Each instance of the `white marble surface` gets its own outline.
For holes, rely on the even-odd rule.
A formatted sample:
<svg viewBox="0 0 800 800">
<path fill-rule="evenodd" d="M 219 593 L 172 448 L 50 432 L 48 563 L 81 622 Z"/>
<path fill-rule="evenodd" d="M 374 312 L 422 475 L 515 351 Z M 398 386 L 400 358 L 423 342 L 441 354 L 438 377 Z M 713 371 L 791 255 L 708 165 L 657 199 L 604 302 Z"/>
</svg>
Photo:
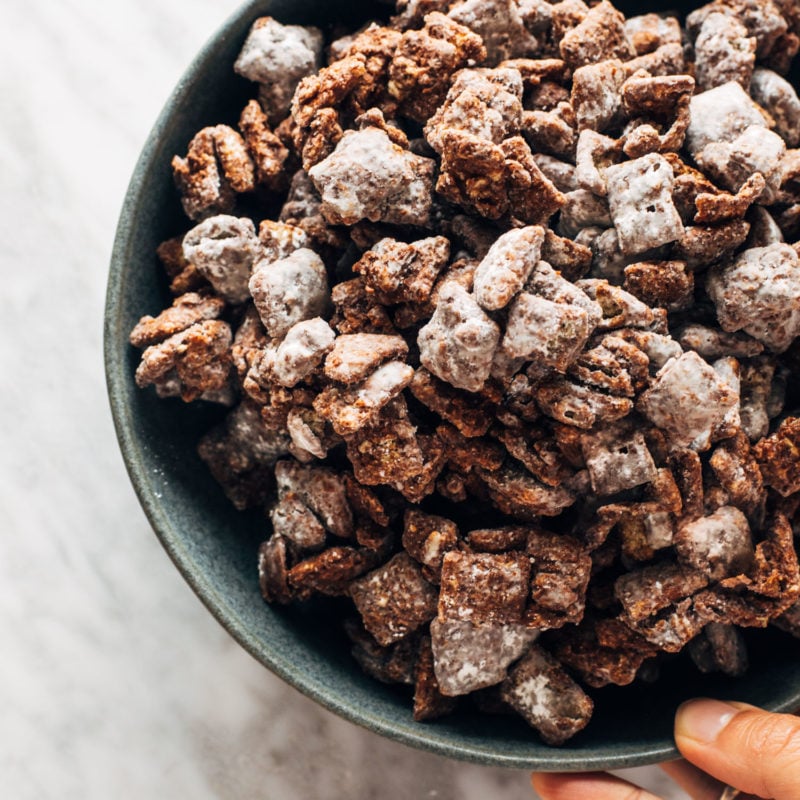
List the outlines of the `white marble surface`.
<svg viewBox="0 0 800 800">
<path fill-rule="evenodd" d="M 516 800 L 533 797 L 527 774 L 454 763 L 383 740 L 328 713 L 280 682 L 237 646 L 200 605 L 162 551 L 135 499 L 118 453 L 105 394 L 101 348 L 102 314 L 107 264 L 118 211 L 134 161 L 153 120 L 191 56 L 236 5 L 236 0 L 60 0 L 4 0 L 0 16 L 0 228 L 2 277 L 0 325 L 0 706 L 0 794 L 7 799 L 191 798 L 362 799 L 446 798 Z M 664 784 L 657 769 L 635 771 L 651 788 Z"/>
</svg>

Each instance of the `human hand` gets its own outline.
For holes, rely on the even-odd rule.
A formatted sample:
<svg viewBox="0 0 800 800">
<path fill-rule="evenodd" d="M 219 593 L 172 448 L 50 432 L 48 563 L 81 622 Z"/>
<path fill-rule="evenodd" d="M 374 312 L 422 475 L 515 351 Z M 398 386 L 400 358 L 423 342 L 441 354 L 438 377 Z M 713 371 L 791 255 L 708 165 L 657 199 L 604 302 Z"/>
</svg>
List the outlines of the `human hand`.
<svg viewBox="0 0 800 800">
<path fill-rule="evenodd" d="M 663 764 L 661 768 L 695 800 L 716 800 L 766 798 L 773 800 L 800 800 L 800 719 L 791 715 L 770 713 L 744 703 L 699 699 L 682 704 L 677 713 L 675 723 L 675 741 L 685 760 Z M 559 774 L 535 773 L 532 777 L 534 787 L 543 800 L 661 800 L 651 793 L 617 777 L 604 773 Z M 738 788 L 741 792 L 724 794 L 726 785 Z"/>
</svg>

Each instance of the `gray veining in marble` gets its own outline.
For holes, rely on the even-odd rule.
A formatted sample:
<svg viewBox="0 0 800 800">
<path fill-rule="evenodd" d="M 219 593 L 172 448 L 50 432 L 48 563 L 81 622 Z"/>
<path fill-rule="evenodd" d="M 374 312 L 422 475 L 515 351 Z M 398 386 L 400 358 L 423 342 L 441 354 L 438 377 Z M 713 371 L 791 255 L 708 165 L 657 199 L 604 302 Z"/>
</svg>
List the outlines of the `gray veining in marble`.
<svg viewBox="0 0 800 800">
<path fill-rule="evenodd" d="M 0 325 L 0 696 L 0 794 L 13 800 L 123 798 L 303 798 L 307 800 L 410 798 L 521 800 L 534 797 L 526 774 L 451 762 L 381 739 L 326 712 L 279 681 L 240 649 L 201 606 L 159 547 L 130 488 L 114 438 L 102 375 L 101 337 L 106 268 L 119 207 L 140 146 L 165 99 L 195 51 L 235 6 L 235 0 L 117 0 L 5 1 L 0 12 L 0 229 L 2 278 Z M 630 771 L 666 798 L 675 798 L 656 769 Z"/>
</svg>

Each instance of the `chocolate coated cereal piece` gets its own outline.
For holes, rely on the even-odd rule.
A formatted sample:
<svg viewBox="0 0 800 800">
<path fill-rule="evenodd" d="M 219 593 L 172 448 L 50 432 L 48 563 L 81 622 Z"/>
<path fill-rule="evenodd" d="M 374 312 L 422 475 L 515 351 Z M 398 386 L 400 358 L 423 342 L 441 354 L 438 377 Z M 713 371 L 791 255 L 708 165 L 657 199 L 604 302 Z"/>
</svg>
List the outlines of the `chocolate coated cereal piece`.
<svg viewBox="0 0 800 800">
<path fill-rule="evenodd" d="M 183 255 L 212 285 L 218 294 L 230 303 L 241 303 L 249 298 L 248 283 L 254 264 L 261 255 L 261 248 L 252 220 L 221 214 L 206 219 L 188 232 L 183 239 Z"/>
<path fill-rule="evenodd" d="M 293 25 L 283 25 L 269 17 L 261 17 L 254 22 L 243 47 L 234 65 L 234 70 L 242 76 L 260 84 L 263 98 L 266 102 L 265 109 L 274 125 L 283 119 L 288 111 L 294 91 L 301 79 L 312 73 L 320 66 L 324 35 L 316 28 Z"/>
<path fill-rule="evenodd" d="M 590 130 L 596 132 L 602 132 L 618 124 L 622 118 L 622 99 L 621 89 L 627 77 L 627 72 L 622 62 L 616 58 L 577 68 L 574 73 L 570 102 L 574 109 L 577 126 L 579 131 Z"/>
<path fill-rule="evenodd" d="M 756 40 L 748 36 L 747 28 L 733 16 L 725 13 L 714 12 L 707 15 L 699 29 L 694 45 L 696 58 L 695 65 L 698 87 L 702 92 L 735 80 L 747 91 L 753 74 L 756 56 Z"/>
<path fill-rule="evenodd" d="M 277 536 L 295 545 L 299 552 L 305 552 L 318 551 L 324 547 L 326 539 L 326 531 L 314 514 L 301 500 L 295 493 L 289 493 L 279 500 L 270 511 L 269 515 L 273 529 L 273 539 Z"/>
<path fill-rule="evenodd" d="M 508 666 L 519 658 L 539 635 L 537 630 L 515 623 L 489 623 L 476 624 L 466 620 L 444 620 L 438 617 L 431 622 L 431 636 L 433 651 L 433 665 L 441 692 L 448 696 L 464 695 L 482 688 L 498 684 L 506 678 Z"/>
<path fill-rule="evenodd" d="M 503 448 L 490 439 L 473 437 L 467 438 L 465 434 L 450 425 L 445 424 L 437 427 L 436 432 L 438 437 L 446 443 L 448 462 L 453 468 L 462 473 L 467 473 L 478 467 L 493 472 L 501 467 L 504 460 Z"/>
<path fill-rule="evenodd" d="M 637 407 L 648 419 L 664 431 L 672 448 L 690 448 L 699 451 L 708 449 L 715 429 L 723 420 L 730 410 L 738 406 L 738 393 L 716 374 L 714 370 L 694 352 L 688 352 L 670 361 L 660 370 L 651 387 L 638 398 Z"/>
<path fill-rule="evenodd" d="M 530 430 L 525 426 L 519 425 L 513 428 L 504 427 L 497 435 L 511 456 L 520 461 L 533 476 L 548 486 L 558 487 L 573 476 L 573 472 L 562 456 L 553 438 L 547 437 L 535 430 Z"/>
<path fill-rule="evenodd" d="M 251 100 L 242 111 L 238 125 L 248 151 L 254 163 L 256 183 L 261 184 L 270 189 L 278 189 L 285 185 L 286 177 L 283 165 L 290 153 L 278 137 L 270 129 L 265 114 L 256 100 Z"/>
<path fill-rule="evenodd" d="M 668 162 L 659 154 L 651 154 L 635 160 L 607 168 L 605 173 L 608 187 L 609 208 L 618 234 L 622 252 L 627 255 L 642 252 L 679 239 L 683 233 L 683 224 L 672 201 L 673 171 Z"/>
<path fill-rule="evenodd" d="M 749 88 L 754 99 L 772 116 L 776 124 L 776 132 L 781 135 L 789 147 L 797 147 L 800 143 L 800 101 L 795 89 L 790 83 L 775 72 L 759 67 L 754 72 Z"/>
<path fill-rule="evenodd" d="M 586 16 L 578 25 L 567 32 L 558 44 L 561 57 L 573 67 L 577 67 L 615 58 L 626 60 L 636 55 L 626 35 L 623 15 L 608 1 L 604 0 L 588 12 Z"/>
<path fill-rule="evenodd" d="M 755 444 L 754 453 L 760 465 L 765 483 L 778 492 L 781 496 L 786 497 L 800 490 L 800 419 L 792 416 L 785 419 L 772 435 Z"/>
<path fill-rule="evenodd" d="M 583 384 L 603 390 L 612 395 L 632 398 L 643 390 L 649 382 L 649 358 L 641 349 L 613 333 L 603 337 L 596 346 L 585 350 L 570 367 L 569 374 Z"/>
<path fill-rule="evenodd" d="M 136 347 L 143 348 L 159 342 L 190 327 L 196 323 L 211 319 L 218 319 L 225 307 L 224 301 L 217 297 L 192 292 L 188 292 L 174 299 L 171 307 L 164 310 L 156 317 L 146 316 L 141 318 L 129 335 L 129 342 Z"/>
<path fill-rule="evenodd" d="M 341 334 L 355 334 L 371 332 L 377 333 L 394 334 L 396 330 L 386 311 L 367 290 L 363 280 L 360 277 L 334 285 L 331 294 L 331 300 L 335 309 L 331 322 L 332 326 Z"/>
<path fill-rule="evenodd" d="M 332 154 L 309 170 L 309 175 L 320 193 L 322 200 L 321 212 L 330 223 L 351 225 L 362 219 L 400 224 L 426 225 L 429 219 L 431 204 L 432 179 L 435 163 L 430 159 L 415 155 L 393 143 L 386 132 L 376 127 L 368 127 L 359 131 L 346 131 Z"/>
<path fill-rule="evenodd" d="M 686 350 L 693 350 L 705 359 L 711 360 L 726 356 L 733 356 L 739 358 L 748 358 L 759 355 L 764 349 L 763 344 L 743 333 L 729 333 L 696 323 L 691 323 L 681 329 L 678 339 L 682 347 Z"/>
<path fill-rule="evenodd" d="M 326 376 L 333 380 L 350 385 L 365 380 L 384 361 L 406 357 L 409 348 L 401 337 L 380 334 L 356 333 L 337 337 L 330 352 L 326 357 L 324 371 Z"/>
<path fill-rule="evenodd" d="M 292 601 L 292 593 L 288 585 L 287 554 L 286 542 L 282 536 L 275 534 L 260 545 L 258 553 L 258 571 L 260 592 L 265 601 L 286 604 Z"/>
<path fill-rule="evenodd" d="M 334 345 L 335 334 L 327 323 L 319 317 L 299 322 L 290 328 L 282 342 L 277 347 L 272 368 L 272 375 L 281 386 L 292 387 L 311 374 Z"/>
<path fill-rule="evenodd" d="M 444 445 L 437 435 L 420 434 L 417 439 L 423 462 L 421 470 L 417 474 L 404 476 L 401 480 L 391 483 L 392 487 L 401 493 L 405 499 L 412 503 L 418 504 L 426 497 L 434 492 L 437 478 L 446 465 L 447 455 Z"/>
<path fill-rule="evenodd" d="M 528 540 L 529 528 L 521 526 L 507 526 L 499 528 L 472 530 L 465 537 L 467 543 L 472 550 L 477 552 L 500 553 L 515 550 L 524 550 Z"/>
<path fill-rule="evenodd" d="M 182 237 L 178 236 L 163 242 L 156 248 L 156 254 L 170 281 L 170 292 L 177 296 L 204 288 L 208 286 L 207 282 L 194 265 L 190 264 L 183 256 Z"/>
<path fill-rule="evenodd" d="M 629 265 L 624 269 L 625 279 L 623 288 L 651 306 L 663 307 L 670 311 L 686 309 L 694 302 L 694 278 L 692 272 L 688 271 L 686 262 L 677 261 L 644 261 Z"/>
<path fill-rule="evenodd" d="M 366 549 L 357 549 L 346 546 L 335 546 L 326 549 L 295 564 L 288 572 L 288 583 L 292 590 L 302 599 L 306 599 L 316 592 L 327 596 L 341 596 L 349 594 L 351 582 L 375 566 L 378 559 L 377 553 Z"/>
<path fill-rule="evenodd" d="M 434 11 L 426 16 L 422 30 L 405 30 L 395 51 L 389 70 L 388 92 L 399 101 L 401 114 L 424 124 L 444 100 L 454 73 L 460 69 L 483 62 L 486 57 L 486 50 L 480 36 L 440 12 Z"/>
<path fill-rule="evenodd" d="M 542 246 L 541 256 L 543 261 L 549 264 L 568 281 L 576 280 L 584 276 L 591 266 L 592 254 L 590 248 L 554 233 L 551 229 L 546 229 L 544 242 Z"/>
<path fill-rule="evenodd" d="M 270 337 L 281 338 L 298 322 L 320 316 L 325 310 L 329 297 L 328 283 L 324 263 L 315 252 L 307 248 L 302 248 L 273 263 L 258 262 L 249 281 L 249 289 L 267 333 Z"/>
<path fill-rule="evenodd" d="M 706 573 L 710 580 L 717 580 L 747 571 L 753 560 L 753 544 L 747 519 L 739 509 L 732 506 L 725 506 L 718 509 L 711 515 L 679 524 L 674 537 L 675 548 L 679 558 L 683 564 Z"/>
<path fill-rule="evenodd" d="M 512 517 L 525 521 L 535 520 L 538 516 L 557 516 L 566 508 L 575 503 L 577 496 L 565 486 L 552 487 L 540 482 L 526 471 L 509 465 L 495 471 L 478 467 L 477 471 L 488 490 L 489 495 L 497 508 Z"/>
<path fill-rule="evenodd" d="M 673 252 L 676 258 L 685 261 L 689 269 L 695 270 L 728 257 L 745 242 L 750 230 L 750 224 L 742 219 L 736 219 L 729 222 L 712 226 L 697 225 L 685 227 L 683 236 L 675 243 Z"/>
<path fill-rule="evenodd" d="M 487 61 L 492 64 L 511 58 L 527 55 L 538 50 L 538 44 L 526 25 L 522 15 L 522 5 L 514 0 L 465 0 L 453 4 L 447 14 L 451 18 L 472 30 L 481 37 L 486 49 Z"/>
<path fill-rule="evenodd" d="M 546 743 L 552 745 L 562 744 L 588 725 L 593 709 L 593 702 L 568 675 L 553 657 L 537 645 L 533 645 L 513 669 L 501 686 L 501 698 L 515 709 L 532 727 L 536 728 Z"/>
<path fill-rule="evenodd" d="M 668 76 L 682 73 L 686 71 L 685 55 L 683 45 L 677 42 L 670 42 L 659 47 L 651 53 L 641 55 L 626 62 L 626 67 L 630 75 L 642 69 L 654 76 Z"/>
<path fill-rule="evenodd" d="M 347 618 L 343 625 L 345 632 L 353 645 L 351 652 L 365 673 L 382 682 L 391 684 L 395 683 L 413 685 L 415 681 L 415 670 L 420 650 L 421 643 L 414 634 L 387 647 L 378 644 L 366 630 L 359 618 Z"/>
<path fill-rule="evenodd" d="M 643 434 L 639 431 L 631 430 L 629 425 L 617 425 L 584 434 L 581 438 L 583 456 L 591 477 L 592 489 L 599 495 L 609 495 L 653 481 L 656 477 L 656 466 L 648 449 Z"/>
<path fill-rule="evenodd" d="M 443 517 L 425 513 L 417 509 L 407 509 L 405 513 L 402 543 L 406 551 L 423 566 L 423 573 L 430 580 L 438 582 L 443 557 L 445 553 L 455 548 L 458 543 L 458 528 L 455 523 Z"/>
<path fill-rule="evenodd" d="M 720 672 L 733 677 L 739 677 L 746 673 L 748 666 L 747 648 L 739 629 L 732 625 L 711 622 L 707 625 L 701 634 L 689 643 L 688 650 L 690 656 L 700 671 L 704 673 Z"/>
<path fill-rule="evenodd" d="M 436 615 L 436 589 L 424 579 L 420 568 L 407 553 L 398 553 L 385 564 L 351 583 L 349 593 L 359 612 L 366 628 L 381 645 L 388 645 L 401 639 L 419 628 Z"/>
<path fill-rule="evenodd" d="M 321 416 L 330 421 L 336 433 L 343 436 L 353 434 L 374 418 L 375 414 L 402 391 L 410 382 L 414 374 L 414 368 L 399 361 L 389 361 L 378 368 L 362 382 L 343 389 L 333 386 L 329 387 L 319 394 L 314 401 L 314 408 Z"/>
<path fill-rule="evenodd" d="M 717 308 L 718 319 L 723 329 L 729 332 L 743 330 L 776 352 L 784 352 L 800 332 L 800 311 L 793 300 L 800 290 L 800 260 L 794 248 L 784 244 L 775 244 L 765 248 L 753 248 L 739 255 L 730 265 L 712 270 L 707 281 L 707 289 Z"/>
<path fill-rule="evenodd" d="M 637 55 L 642 55 L 653 52 L 663 45 L 676 43 L 681 44 L 681 26 L 677 19 L 671 16 L 663 17 L 654 13 L 642 15 L 628 18 L 625 22 L 625 32 Z"/>
<path fill-rule="evenodd" d="M 730 504 L 736 507 L 746 514 L 751 521 L 757 519 L 765 500 L 765 494 L 761 472 L 759 465 L 751 449 L 747 435 L 739 429 L 734 436 L 724 440 L 717 445 L 709 461 L 709 465 L 721 487 L 728 495 Z"/>
<path fill-rule="evenodd" d="M 380 239 L 353 267 L 354 272 L 363 275 L 364 282 L 382 304 L 390 305 L 402 302 L 413 302 L 420 303 L 428 300 L 437 277 L 447 264 L 450 252 L 450 242 L 444 237 L 438 235 L 407 244 L 388 238 Z"/>
<path fill-rule="evenodd" d="M 431 637 L 424 636 L 421 641 L 418 658 L 415 669 L 415 682 L 413 716 L 416 721 L 423 721 L 440 717 L 453 711 L 457 702 L 452 698 L 444 695 L 434 670 L 435 662 L 431 644 Z"/>
<path fill-rule="evenodd" d="M 478 625 L 485 623 L 521 623 L 528 596 L 531 564 L 528 556 L 521 552 L 495 554 L 452 551 L 445 553 L 442 563 L 441 586 L 438 602 L 438 618 L 443 621 L 468 621 Z"/>
<path fill-rule="evenodd" d="M 474 277 L 474 291 L 477 302 L 486 310 L 497 310 L 506 306 L 522 288 L 538 261 L 544 240 L 544 229 L 539 226 L 530 226 L 522 228 L 513 229 L 500 236 L 491 247 L 476 269 Z"/>
<path fill-rule="evenodd" d="M 479 391 L 489 377 L 493 355 L 500 337 L 499 327 L 485 313 L 465 290 L 456 283 L 447 283 L 440 291 L 435 313 L 427 324 L 419 332 L 417 341 L 420 351 L 420 361 L 434 375 L 458 388 L 474 392 Z"/>
<path fill-rule="evenodd" d="M 593 427 L 598 420 L 612 422 L 624 417 L 633 410 L 633 403 L 629 398 L 612 397 L 565 379 L 557 379 L 537 388 L 535 394 L 537 404 L 543 413 L 564 424 L 587 430 Z"/>
<path fill-rule="evenodd" d="M 437 379 L 421 366 L 415 373 L 409 386 L 411 392 L 416 399 L 443 419 L 453 425 L 466 437 L 475 437 L 484 435 L 493 422 L 493 406 L 487 399 L 455 389 L 449 384 Z"/>
</svg>

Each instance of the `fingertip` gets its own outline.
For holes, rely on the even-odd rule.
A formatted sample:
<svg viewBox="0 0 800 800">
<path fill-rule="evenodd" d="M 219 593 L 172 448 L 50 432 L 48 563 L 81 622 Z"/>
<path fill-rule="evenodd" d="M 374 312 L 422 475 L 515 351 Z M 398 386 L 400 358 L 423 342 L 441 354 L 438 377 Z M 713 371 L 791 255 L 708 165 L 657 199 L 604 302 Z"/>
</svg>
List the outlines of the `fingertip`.
<svg viewBox="0 0 800 800">
<path fill-rule="evenodd" d="M 706 744 L 713 743 L 731 721 L 742 709 L 731 703 L 709 698 L 698 698 L 683 703 L 676 712 L 674 729 L 676 741 L 680 750 L 680 740 L 685 739 Z"/>
</svg>

